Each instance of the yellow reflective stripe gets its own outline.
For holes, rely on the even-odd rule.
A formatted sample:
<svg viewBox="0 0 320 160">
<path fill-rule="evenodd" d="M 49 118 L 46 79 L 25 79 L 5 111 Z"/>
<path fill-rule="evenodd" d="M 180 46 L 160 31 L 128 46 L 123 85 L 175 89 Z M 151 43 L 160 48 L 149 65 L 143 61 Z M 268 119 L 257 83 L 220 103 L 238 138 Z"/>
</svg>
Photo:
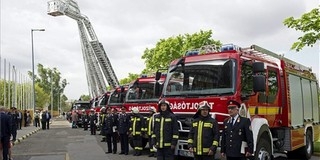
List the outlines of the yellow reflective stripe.
<svg viewBox="0 0 320 160">
<path fill-rule="evenodd" d="M 134 147 L 135 150 L 142 150 L 144 148 L 140 147 Z"/>
<path fill-rule="evenodd" d="M 167 118 L 166 117 L 165 122 L 171 122 L 172 121 L 171 118 Z"/>
<path fill-rule="evenodd" d="M 152 115 L 149 119 L 148 117 L 149 122 L 148 127 L 148 135 L 151 135 L 151 131 L 152 123 Z"/>
<path fill-rule="evenodd" d="M 130 126 L 129 131 L 132 131 L 132 128 Z"/>
<path fill-rule="evenodd" d="M 212 128 L 213 126 L 213 124 L 211 123 L 204 123 L 204 126 L 202 127 L 207 127 Z"/>
<path fill-rule="evenodd" d="M 133 124 L 133 135 L 135 135 L 136 127 L 136 117 L 134 117 Z"/>
<path fill-rule="evenodd" d="M 198 126 L 197 141 L 197 154 L 200 155 L 201 155 L 202 143 L 202 135 L 203 121 L 199 121 L 198 124 L 199 122 Z"/>
<path fill-rule="evenodd" d="M 154 134 L 152 134 L 152 138 L 155 138 L 157 136 Z"/>
<path fill-rule="evenodd" d="M 171 146 L 171 143 L 164 143 L 164 146 Z"/>
<path fill-rule="evenodd" d="M 140 118 L 136 118 L 136 121 L 140 121 Z"/>
<path fill-rule="evenodd" d="M 162 116 L 160 126 L 160 146 L 158 147 L 163 148 L 163 129 L 164 119 Z"/>
<path fill-rule="evenodd" d="M 173 135 L 173 139 L 178 139 L 180 137 L 177 135 Z"/>
<path fill-rule="evenodd" d="M 203 148 L 203 152 L 205 153 L 209 152 L 209 148 Z"/>
<path fill-rule="evenodd" d="M 140 133 L 142 132 L 139 131 L 135 132 L 135 134 L 142 134 Z"/>
<path fill-rule="evenodd" d="M 218 146 L 218 141 L 213 141 L 213 144 L 211 145 Z"/>
<path fill-rule="evenodd" d="M 198 125 L 197 121 L 196 123 L 195 121 L 192 125 L 193 127 L 197 127 Z"/>
<path fill-rule="evenodd" d="M 160 118 L 156 118 L 155 121 L 160 122 Z"/>
<path fill-rule="evenodd" d="M 193 139 L 188 139 L 187 143 L 188 142 L 189 143 L 193 143 Z"/>
<path fill-rule="evenodd" d="M 131 118 L 131 121 L 134 121 L 134 118 Z"/>
<path fill-rule="evenodd" d="M 152 148 L 151 147 L 150 152 L 154 152 L 156 151 Z"/>
</svg>

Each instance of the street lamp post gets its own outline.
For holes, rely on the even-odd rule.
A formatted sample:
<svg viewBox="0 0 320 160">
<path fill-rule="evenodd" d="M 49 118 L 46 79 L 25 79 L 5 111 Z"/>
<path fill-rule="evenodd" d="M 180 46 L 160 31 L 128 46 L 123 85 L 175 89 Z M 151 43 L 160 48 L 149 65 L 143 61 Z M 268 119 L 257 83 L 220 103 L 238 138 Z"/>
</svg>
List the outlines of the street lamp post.
<svg viewBox="0 0 320 160">
<path fill-rule="evenodd" d="M 35 94 L 35 84 L 34 69 L 34 52 L 33 37 L 33 32 L 36 31 L 45 31 L 45 29 L 31 29 L 31 37 L 32 53 L 32 100 L 33 112 L 34 115 L 35 111 L 35 101 L 36 103 Z"/>
</svg>

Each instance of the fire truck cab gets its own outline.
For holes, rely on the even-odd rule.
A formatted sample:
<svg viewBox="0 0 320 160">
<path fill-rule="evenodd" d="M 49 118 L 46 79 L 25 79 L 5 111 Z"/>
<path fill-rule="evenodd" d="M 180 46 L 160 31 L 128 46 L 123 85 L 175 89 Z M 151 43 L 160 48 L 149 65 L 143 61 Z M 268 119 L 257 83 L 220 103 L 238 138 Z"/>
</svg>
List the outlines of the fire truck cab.
<svg viewBox="0 0 320 160">
<path fill-rule="evenodd" d="M 161 97 L 170 102 L 172 111 L 176 114 L 180 128 L 178 144 L 175 151 L 175 155 L 191 157 L 194 155 L 188 151 L 187 138 L 192 121 L 193 114 L 197 111 L 198 103 L 204 100 L 208 101 L 211 107 L 211 114 L 218 122 L 220 129 L 224 129 L 222 125 L 224 120 L 229 117 L 227 110 L 227 102 L 230 100 L 235 100 L 241 103 L 241 107 L 239 111 L 240 116 L 250 118 L 252 127 L 254 142 L 254 153 L 255 159 L 270 159 L 274 157 L 286 155 L 292 152 L 300 152 L 305 159 L 309 159 L 313 152 L 313 142 L 319 139 L 320 133 L 318 90 L 318 82 L 315 75 L 311 69 L 279 55 L 255 45 L 245 48 L 241 48 L 232 44 L 228 44 L 220 47 L 210 46 L 203 47 L 200 50 L 188 51 L 185 56 L 172 62 L 169 67 L 166 80 L 165 80 Z M 178 89 L 172 90 L 172 84 L 178 85 Z"/>
</svg>

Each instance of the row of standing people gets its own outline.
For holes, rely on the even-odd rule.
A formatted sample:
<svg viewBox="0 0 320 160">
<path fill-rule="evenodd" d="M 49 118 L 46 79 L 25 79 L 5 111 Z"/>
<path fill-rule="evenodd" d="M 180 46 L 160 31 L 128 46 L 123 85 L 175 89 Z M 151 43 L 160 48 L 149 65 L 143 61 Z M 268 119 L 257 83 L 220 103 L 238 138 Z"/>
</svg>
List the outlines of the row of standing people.
<svg viewBox="0 0 320 160">
<path fill-rule="evenodd" d="M 9 159 L 11 160 L 12 159 L 11 148 L 13 146 L 13 142 L 16 141 L 17 131 L 18 127 L 19 129 L 18 116 L 18 112 L 15 107 L 11 107 L 10 110 L 9 110 L 2 106 L 0 106 L 0 134 L 1 138 L 0 149 L 2 152 L 1 156 L 0 154 L 1 159 L 7 160 Z"/>
<path fill-rule="evenodd" d="M 44 110 L 40 112 L 38 111 L 40 110 L 36 110 L 34 114 L 34 117 L 35 127 L 40 127 L 40 123 L 41 121 L 41 126 L 43 130 L 51 128 L 49 127 L 50 125 L 51 115 L 49 111 L 45 110 Z"/>
<path fill-rule="evenodd" d="M 117 136 L 120 136 L 121 148 L 121 152 L 118 154 L 123 154 L 127 155 L 129 150 L 128 141 L 129 137 L 133 139 L 134 156 L 140 156 L 143 148 L 142 143 L 142 138 L 149 138 L 150 157 L 155 156 L 159 160 L 172 160 L 174 156 L 174 151 L 176 147 L 179 136 L 178 129 L 178 123 L 175 114 L 171 111 L 169 102 L 163 100 L 159 102 L 158 109 L 158 114 L 153 106 L 150 109 L 150 115 L 146 120 L 139 112 L 138 108 L 133 108 L 130 115 L 126 113 L 126 108 L 122 107 L 120 114 L 112 113 L 111 108 L 106 109 L 106 112 L 102 109 L 101 121 L 102 125 L 101 131 L 105 133 L 107 144 L 107 153 L 117 153 Z M 230 100 L 228 103 L 228 112 L 230 116 L 223 122 L 224 126 L 223 132 L 221 134 L 221 156 L 226 158 L 228 160 L 234 160 L 232 159 L 243 160 L 252 156 L 253 150 L 253 138 L 250 119 L 240 116 L 239 113 L 240 104 L 236 101 Z M 210 110 L 211 108 L 207 102 L 205 101 L 199 103 L 198 109 L 194 116 L 191 128 L 188 137 L 188 143 L 189 151 L 193 152 L 195 160 L 205 160 L 214 159 L 215 154 L 219 143 L 219 138 L 220 136 L 218 123 L 210 114 Z M 242 153 L 243 149 L 241 145 L 244 141 L 248 145 Z"/>
</svg>

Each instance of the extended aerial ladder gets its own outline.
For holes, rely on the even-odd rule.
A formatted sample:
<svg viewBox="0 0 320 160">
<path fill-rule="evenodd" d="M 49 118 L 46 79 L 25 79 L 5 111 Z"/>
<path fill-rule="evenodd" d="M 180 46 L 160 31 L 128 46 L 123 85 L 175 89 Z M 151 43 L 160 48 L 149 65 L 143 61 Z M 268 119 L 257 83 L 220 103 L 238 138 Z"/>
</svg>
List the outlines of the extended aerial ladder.
<svg viewBox="0 0 320 160">
<path fill-rule="evenodd" d="M 108 57 L 107 56 L 102 44 L 99 41 L 87 16 L 81 14 L 77 3 L 73 0 L 52 0 L 48 2 L 48 14 L 54 16 L 58 16 L 65 15 L 77 21 L 78 26 L 80 35 L 81 45 L 86 72 L 87 81 L 88 81 L 89 92 L 91 97 L 96 97 L 106 92 L 106 84 L 105 82 L 106 80 L 111 88 L 115 88 L 119 86 L 119 82 L 113 69 Z"/>
</svg>

